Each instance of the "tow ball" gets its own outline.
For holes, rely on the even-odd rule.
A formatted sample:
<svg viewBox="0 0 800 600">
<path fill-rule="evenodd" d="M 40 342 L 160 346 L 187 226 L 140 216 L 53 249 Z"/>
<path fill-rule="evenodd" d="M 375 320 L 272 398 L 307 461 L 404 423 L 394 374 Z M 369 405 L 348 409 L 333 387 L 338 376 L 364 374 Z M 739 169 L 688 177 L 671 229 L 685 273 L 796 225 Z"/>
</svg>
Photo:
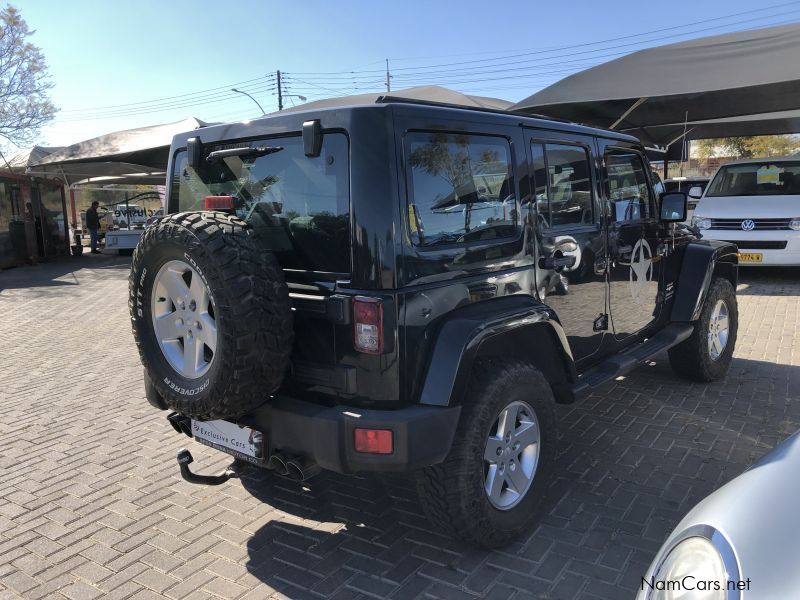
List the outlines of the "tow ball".
<svg viewBox="0 0 800 600">
<path fill-rule="evenodd" d="M 230 479 L 239 477 L 239 473 L 233 466 L 229 466 L 220 475 L 202 475 L 191 472 L 188 465 L 194 461 L 193 457 L 188 449 L 180 449 L 177 455 L 177 460 L 182 478 L 188 482 L 195 484 L 210 485 L 220 485 L 226 482 Z"/>
</svg>

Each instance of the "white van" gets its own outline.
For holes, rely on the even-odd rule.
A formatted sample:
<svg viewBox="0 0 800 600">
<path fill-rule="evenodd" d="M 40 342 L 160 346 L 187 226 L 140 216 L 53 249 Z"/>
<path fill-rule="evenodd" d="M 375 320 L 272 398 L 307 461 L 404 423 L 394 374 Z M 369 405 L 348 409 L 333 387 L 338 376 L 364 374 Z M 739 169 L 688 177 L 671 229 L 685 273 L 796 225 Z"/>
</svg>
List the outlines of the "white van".
<svg viewBox="0 0 800 600">
<path fill-rule="evenodd" d="M 704 238 L 734 242 L 739 247 L 739 263 L 746 265 L 765 265 L 800 266 L 800 160 L 795 158 L 770 158 L 741 160 L 721 166 L 702 195 L 692 218 L 692 224 L 700 230 Z M 693 197 L 699 191 L 692 188 L 688 194 Z"/>
</svg>

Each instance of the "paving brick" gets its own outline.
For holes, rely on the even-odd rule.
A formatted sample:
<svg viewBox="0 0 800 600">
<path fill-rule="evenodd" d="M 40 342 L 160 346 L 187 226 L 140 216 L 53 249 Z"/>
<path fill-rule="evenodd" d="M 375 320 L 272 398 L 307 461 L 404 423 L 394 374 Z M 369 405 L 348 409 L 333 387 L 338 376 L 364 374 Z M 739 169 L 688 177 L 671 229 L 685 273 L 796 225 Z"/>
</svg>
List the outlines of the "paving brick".
<svg viewBox="0 0 800 600">
<path fill-rule="evenodd" d="M 560 453 L 542 521 L 528 536 L 497 553 L 470 549 L 432 530 L 415 498 L 413 481 L 403 477 L 346 477 L 323 472 L 304 487 L 254 469 L 239 481 L 213 488 L 192 486 L 180 480 L 174 460 L 177 449 L 188 444 L 204 473 L 229 465 L 230 458 L 175 434 L 160 412 L 153 410 L 143 398 L 142 375 L 127 316 L 127 265 L 124 259 L 86 257 L 0 273 L 0 372 L 6 374 L 0 394 L 0 433 L 4 442 L 0 463 L 0 593 L 33 600 L 57 598 L 221 598 L 354 598 L 479 597 L 514 600 L 531 597 L 615 599 L 634 596 L 639 578 L 666 535 L 694 503 L 735 476 L 800 427 L 800 409 L 794 400 L 800 387 L 800 360 L 793 344 L 800 327 L 800 270 L 741 272 L 739 342 L 727 380 L 709 384 L 687 383 L 672 375 L 665 355 L 573 405 L 556 407 L 560 424 Z"/>
</svg>

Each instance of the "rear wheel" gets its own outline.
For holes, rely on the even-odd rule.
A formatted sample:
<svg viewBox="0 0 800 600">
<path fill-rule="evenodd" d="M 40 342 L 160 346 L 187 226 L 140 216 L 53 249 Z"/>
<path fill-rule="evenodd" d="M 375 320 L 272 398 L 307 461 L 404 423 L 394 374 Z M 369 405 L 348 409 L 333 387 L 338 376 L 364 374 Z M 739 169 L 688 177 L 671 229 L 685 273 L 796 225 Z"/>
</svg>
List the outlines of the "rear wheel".
<svg viewBox="0 0 800 600">
<path fill-rule="evenodd" d="M 553 393 L 543 375 L 534 367 L 519 363 L 507 365 L 487 362 L 479 365 L 474 374 L 465 399 L 453 446 L 444 463 L 417 471 L 417 487 L 424 511 L 432 523 L 447 533 L 475 545 L 490 547 L 503 546 L 525 531 L 535 519 L 551 480 L 556 452 L 556 424 Z"/>
<path fill-rule="evenodd" d="M 702 382 L 714 381 L 723 377 L 729 368 L 734 350 L 738 331 L 738 309 L 735 291 L 732 285 L 727 279 L 717 278 L 712 281 L 699 318 L 695 324 L 693 333 L 689 338 L 669 351 L 670 364 L 677 373 L 689 379 Z"/>
</svg>

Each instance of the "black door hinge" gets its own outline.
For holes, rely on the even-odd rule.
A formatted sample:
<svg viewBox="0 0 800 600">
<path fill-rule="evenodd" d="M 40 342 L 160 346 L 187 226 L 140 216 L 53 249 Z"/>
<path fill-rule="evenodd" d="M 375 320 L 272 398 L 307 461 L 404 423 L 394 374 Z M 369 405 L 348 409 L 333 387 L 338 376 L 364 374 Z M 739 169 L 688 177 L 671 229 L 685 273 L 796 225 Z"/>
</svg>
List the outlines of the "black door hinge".
<svg viewBox="0 0 800 600">
<path fill-rule="evenodd" d="M 608 330 L 608 314 L 601 314 L 593 321 L 593 330 L 596 332 Z"/>
</svg>

